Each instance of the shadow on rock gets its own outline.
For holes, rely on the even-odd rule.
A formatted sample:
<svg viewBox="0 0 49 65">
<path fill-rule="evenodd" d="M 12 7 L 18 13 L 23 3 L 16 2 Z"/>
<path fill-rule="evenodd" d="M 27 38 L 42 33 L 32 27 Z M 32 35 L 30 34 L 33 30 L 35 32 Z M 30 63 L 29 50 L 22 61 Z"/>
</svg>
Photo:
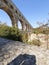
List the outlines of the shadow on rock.
<svg viewBox="0 0 49 65">
<path fill-rule="evenodd" d="M 36 65 L 36 59 L 35 55 L 31 55 L 25 54 L 24 55 L 20 54 L 20 55 L 13 60 L 13 61 L 6 65 Z"/>
</svg>

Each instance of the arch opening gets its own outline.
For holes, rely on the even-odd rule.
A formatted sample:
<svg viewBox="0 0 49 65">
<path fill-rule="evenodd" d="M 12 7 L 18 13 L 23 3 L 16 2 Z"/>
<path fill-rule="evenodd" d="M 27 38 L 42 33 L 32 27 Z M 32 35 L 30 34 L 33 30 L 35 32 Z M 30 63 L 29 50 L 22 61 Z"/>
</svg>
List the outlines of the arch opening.
<svg viewBox="0 0 49 65">
<path fill-rule="evenodd" d="M 6 11 L 3 10 L 5 9 L 0 9 L 0 22 L 2 23 L 6 23 L 7 25 L 12 27 L 12 22 L 10 17 Z"/>
<path fill-rule="evenodd" d="M 18 29 L 22 30 L 22 25 L 20 21 L 18 19 Z"/>
</svg>

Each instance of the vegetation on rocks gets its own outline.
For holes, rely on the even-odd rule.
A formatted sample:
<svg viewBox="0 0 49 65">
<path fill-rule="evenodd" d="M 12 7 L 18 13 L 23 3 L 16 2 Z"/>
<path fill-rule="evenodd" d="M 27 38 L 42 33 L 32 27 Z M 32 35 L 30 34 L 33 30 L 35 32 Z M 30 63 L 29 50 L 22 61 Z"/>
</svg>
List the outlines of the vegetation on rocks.
<svg viewBox="0 0 49 65">
<path fill-rule="evenodd" d="M 0 23 L 0 37 L 1 37 L 13 40 L 22 41 L 20 37 L 22 36 L 19 34 L 19 30 L 17 28 L 6 26 L 8 25 L 3 24 L 1 25 Z"/>
<path fill-rule="evenodd" d="M 47 24 L 42 24 L 40 27 L 40 24 L 38 28 L 33 28 L 33 33 L 37 34 L 37 35 L 41 33 L 41 34 L 45 34 L 46 35 L 45 38 L 47 39 L 45 39 L 47 42 L 46 41 L 47 47 L 48 50 L 48 46 L 49 42 L 48 43 L 49 37 L 49 23 L 45 23 Z"/>
<path fill-rule="evenodd" d="M 49 34 L 49 27 L 45 28 L 39 27 L 40 28 L 35 28 L 33 29 L 33 33 L 38 34 L 40 33 L 45 34 Z"/>
<path fill-rule="evenodd" d="M 24 32 L 22 34 L 22 41 L 25 43 L 29 42 L 28 41 L 28 33 Z"/>
<path fill-rule="evenodd" d="M 5 24 L 0 24 L 0 37 L 1 37 L 13 40 L 18 41 L 25 42 L 23 43 L 28 43 L 28 34 L 25 30 L 25 32 L 19 30 L 18 28 L 10 27 Z M 40 34 L 38 33 L 49 34 L 49 27 L 40 27 L 38 28 L 33 28 L 33 33 L 38 34 L 36 35 Z M 30 40 L 29 44 L 33 44 L 39 46 L 41 45 L 40 41 L 36 39 L 31 41 Z M 48 48 L 48 44 L 47 42 L 47 46 Z M 46 38 L 47 40 L 47 37 Z"/>
<path fill-rule="evenodd" d="M 40 40 L 36 39 L 33 40 L 28 43 L 31 44 L 35 45 L 40 46 L 41 44 Z"/>
<path fill-rule="evenodd" d="M 24 32 L 22 33 L 18 28 L 10 27 L 5 24 L 0 24 L 0 37 L 1 37 L 13 40 L 17 41 L 26 42 L 27 42 L 28 38 L 28 36 L 26 32 Z"/>
</svg>

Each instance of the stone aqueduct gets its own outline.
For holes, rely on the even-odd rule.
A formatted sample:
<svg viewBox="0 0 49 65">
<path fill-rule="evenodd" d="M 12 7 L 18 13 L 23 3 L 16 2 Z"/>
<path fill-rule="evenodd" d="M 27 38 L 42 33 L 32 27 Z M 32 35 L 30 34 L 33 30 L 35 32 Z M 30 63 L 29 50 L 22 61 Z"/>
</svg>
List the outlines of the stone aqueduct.
<svg viewBox="0 0 49 65">
<path fill-rule="evenodd" d="M 25 31 L 26 30 L 27 31 L 31 31 L 32 30 L 32 26 L 30 24 L 26 19 L 22 13 L 20 11 L 14 4 L 12 1 L 13 0 L 0 0 L 0 9 L 4 10 L 6 13 L 7 11 L 7 13 L 10 17 L 12 21 L 12 26 L 17 27 L 18 27 L 18 21 L 20 21 L 22 26 L 22 30 Z"/>
</svg>

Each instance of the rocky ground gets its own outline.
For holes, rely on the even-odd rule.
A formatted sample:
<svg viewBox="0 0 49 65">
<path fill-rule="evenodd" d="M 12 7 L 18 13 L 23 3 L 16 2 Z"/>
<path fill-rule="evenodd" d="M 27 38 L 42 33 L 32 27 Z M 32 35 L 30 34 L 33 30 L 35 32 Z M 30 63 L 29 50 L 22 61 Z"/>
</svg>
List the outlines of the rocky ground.
<svg viewBox="0 0 49 65">
<path fill-rule="evenodd" d="M 29 45 L 16 41 L 9 40 L 0 38 L 0 65 L 49 65 L 49 50 L 48 50 L 45 48 L 31 45 Z"/>
</svg>

